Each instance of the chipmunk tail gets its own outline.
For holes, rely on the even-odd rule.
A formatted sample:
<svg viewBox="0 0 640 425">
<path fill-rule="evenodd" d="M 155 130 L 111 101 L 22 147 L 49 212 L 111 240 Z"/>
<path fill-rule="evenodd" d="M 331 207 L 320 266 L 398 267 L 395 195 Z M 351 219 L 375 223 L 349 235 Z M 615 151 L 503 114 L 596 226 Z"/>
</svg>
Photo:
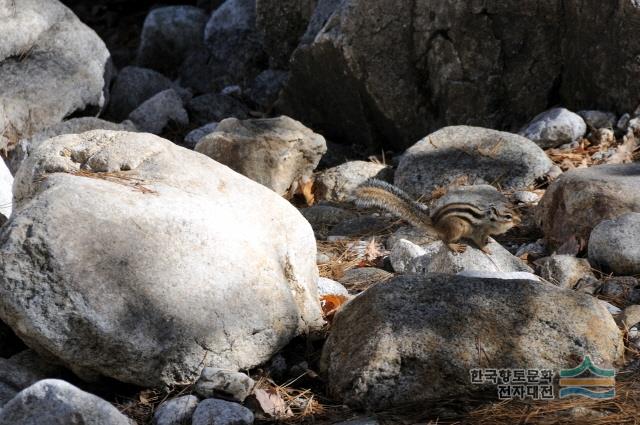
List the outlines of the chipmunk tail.
<svg viewBox="0 0 640 425">
<path fill-rule="evenodd" d="M 419 228 L 433 230 L 428 208 L 412 199 L 411 196 L 399 188 L 393 185 L 378 179 L 369 179 L 357 187 L 354 191 L 354 201 L 357 206 L 364 208 L 378 208 L 387 211 Z"/>
</svg>

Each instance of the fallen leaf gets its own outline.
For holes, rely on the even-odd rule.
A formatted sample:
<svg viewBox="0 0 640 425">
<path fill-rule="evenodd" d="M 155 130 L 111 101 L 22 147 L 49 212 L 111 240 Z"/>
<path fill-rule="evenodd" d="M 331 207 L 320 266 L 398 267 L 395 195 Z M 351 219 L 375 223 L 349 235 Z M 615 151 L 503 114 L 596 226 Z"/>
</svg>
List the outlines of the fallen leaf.
<svg viewBox="0 0 640 425">
<path fill-rule="evenodd" d="M 346 296 L 343 295 L 331 294 L 320 297 L 320 301 L 324 316 L 327 321 L 331 322 L 335 314 L 340 308 L 348 299 Z"/>
<path fill-rule="evenodd" d="M 254 395 L 262 412 L 269 417 L 280 420 L 292 417 L 294 415 L 280 395 L 274 389 L 254 389 Z"/>
</svg>

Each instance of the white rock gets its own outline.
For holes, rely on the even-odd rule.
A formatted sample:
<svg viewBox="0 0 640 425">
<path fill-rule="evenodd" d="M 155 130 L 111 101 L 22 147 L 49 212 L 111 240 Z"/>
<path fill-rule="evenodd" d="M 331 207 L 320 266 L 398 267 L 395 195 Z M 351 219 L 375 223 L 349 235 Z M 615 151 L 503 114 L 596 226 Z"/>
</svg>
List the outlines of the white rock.
<svg viewBox="0 0 640 425">
<path fill-rule="evenodd" d="M 590 262 L 597 265 L 606 270 L 618 275 L 633 275 L 640 274 L 640 213 L 633 212 L 622 215 L 612 220 L 603 220 L 592 231 L 589 238 L 588 253 Z"/>
<path fill-rule="evenodd" d="M 191 424 L 194 425 L 251 425 L 254 421 L 254 415 L 249 409 L 239 404 L 217 399 L 208 399 L 201 402 L 196 409 Z"/>
<path fill-rule="evenodd" d="M 533 272 L 530 268 L 521 260 L 510 253 L 493 239 L 489 237 L 489 244 L 485 247 L 491 251 L 490 255 L 472 246 L 467 246 L 464 253 L 454 253 L 440 240 L 424 247 L 428 254 L 416 258 L 407 265 L 404 272 L 413 273 L 442 273 L 453 274 L 465 271 L 496 272 Z"/>
<path fill-rule="evenodd" d="M 185 136 L 184 143 L 186 146 L 193 149 L 202 138 L 215 131 L 218 125 L 218 122 L 213 122 L 195 129 L 191 131 Z"/>
<path fill-rule="evenodd" d="M 4 161 L 0 159 L 0 226 L 10 217 L 12 210 L 12 193 L 13 177 L 6 165 Z"/>
<path fill-rule="evenodd" d="M 470 270 L 457 273 L 457 275 L 466 277 L 485 278 L 490 278 L 508 280 L 527 280 L 541 282 L 541 278 L 534 274 L 527 272 L 494 272 L 478 271 Z"/>
<path fill-rule="evenodd" d="M 338 295 L 349 296 L 348 290 L 340 283 L 330 279 L 322 277 L 320 277 L 318 281 L 318 292 L 319 296 L 330 295 Z"/>
<path fill-rule="evenodd" d="M 219 123 L 215 131 L 201 139 L 194 150 L 227 165 L 236 171 L 268 187 L 282 196 L 291 188 L 297 187 L 298 182 L 309 178 L 326 150 L 326 143 L 324 138 L 293 119 L 285 116 L 274 118 L 239 120 L 235 118 L 225 119 Z"/>
<path fill-rule="evenodd" d="M 5 0 L 0 3 L 1 34 L 0 39 L 0 150 L 16 142 L 16 137 L 28 137 L 34 133 L 59 122 L 64 118 L 79 110 L 100 110 L 105 104 L 105 88 L 112 70 L 109 61 L 110 55 L 104 43 L 96 33 L 84 24 L 65 6 L 57 0 L 29 0 L 9 1 Z"/>
<path fill-rule="evenodd" d="M 19 167 L 33 149 L 42 142 L 48 139 L 59 135 L 68 134 L 77 134 L 92 130 L 108 130 L 137 131 L 135 125 L 130 121 L 124 121 L 118 124 L 93 117 L 79 117 L 60 122 L 34 134 L 30 138 L 21 139 L 9 158 L 9 167 L 11 172 L 15 175 Z"/>
<path fill-rule="evenodd" d="M 0 317 L 34 350 L 52 356 L 81 376 L 100 374 L 143 386 L 169 385 L 196 379 L 203 367 L 210 366 L 239 370 L 263 363 L 295 336 L 323 325 L 317 292 L 316 246 L 311 227 L 292 205 L 278 195 L 206 157 L 148 133 L 93 131 L 77 135 L 58 136 L 40 144 L 19 170 L 14 186 L 15 212 L 0 236 Z"/>
<path fill-rule="evenodd" d="M 395 243 L 390 253 L 390 258 L 391 264 L 395 272 L 400 273 L 404 273 L 406 267 L 412 260 L 428 253 L 423 248 L 405 239 L 401 239 Z"/>
<path fill-rule="evenodd" d="M 254 380 L 244 373 L 216 368 L 208 367 L 203 369 L 202 373 L 195 386 L 195 392 L 203 398 L 209 398 L 222 395 L 228 397 L 230 397 L 239 402 L 243 402 L 251 392 L 255 384 Z"/>
<path fill-rule="evenodd" d="M 199 401 L 197 397 L 192 395 L 187 395 L 168 400 L 164 402 L 159 406 L 154 414 L 153 425 L 180 425 L 191 422 L 192 416 L 197 406 Z"/>
<path fill-rule="evenodd" d="M 570 143 L 577 140 L 585 135 L 587 130 L 586 125 L 581 116 L 570 111 L 564 108 L 555 108 L 537 115 L 519 134 L 531 140 L 543 148 L 550 148 L 559 146 L 566 143 Z"/>
<path fill-rule="evenodd" d="M 129 115 L 129 119 L 134 123 L 139 130 L 155 134 L 159 134 L 172 122 L 185 127 L 189 122 L 189 118 L 182 101 L 179 95 L 172 89 L 167 89 L 155 95 L 141 104 Z"/>
<path fill-rule="evenodd" d="M 117 425 L 131 425 L 129 419 L 118 411 L 114 406 L 96 396 L 83 391 L 64 381 L 52 379 L 40 381 L 17 394 L 10 402 L 5 405 L 0 414 L 0 425 L 45 425 L 78 424 L 96 425 L 100 424 Z"/>
</svg>

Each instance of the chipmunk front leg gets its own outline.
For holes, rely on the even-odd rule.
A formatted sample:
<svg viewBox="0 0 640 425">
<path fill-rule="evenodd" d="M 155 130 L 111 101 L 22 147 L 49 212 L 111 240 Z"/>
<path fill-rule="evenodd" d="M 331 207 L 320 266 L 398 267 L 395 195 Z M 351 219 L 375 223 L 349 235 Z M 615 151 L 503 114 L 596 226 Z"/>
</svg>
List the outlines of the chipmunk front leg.
<svg viewBox="0 0 640 425">
<path fill-rule="evenodd" d="M 472 239 L 475 245 L 483 252 L 489 255 L 493 254 L 492 253 L 491 251 L 487 246 L 489 242 L 489 237 L 488 233 L 479 231 L 477 231 L 473 236 L 472 234 Z"/>
<path fill-rule="evenodd" d="M 467 223 L 452 216 L 451 217 L 447 217 L 439 221 L 435 225 L 440 238 L 452 252 L 458 253 L 462 253 L 466 251 L 467 245 L 461 243 L 457 243 L 460 239 L 464 237 L 468 230 Z"/>
</svg>

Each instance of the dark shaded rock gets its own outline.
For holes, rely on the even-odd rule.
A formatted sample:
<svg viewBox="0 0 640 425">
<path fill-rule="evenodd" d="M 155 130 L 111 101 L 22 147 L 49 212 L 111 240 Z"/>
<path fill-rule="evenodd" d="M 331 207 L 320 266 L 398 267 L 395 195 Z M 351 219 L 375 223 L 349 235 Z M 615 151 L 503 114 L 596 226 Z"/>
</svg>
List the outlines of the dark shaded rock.
<svg viewBox="0 0 640 425">
<path fill-rule="evenodd" d="M 233 118 L 243 119 L 247 118 L 249 110 L 243 103 L 233 97 L 214 93 L 209 93 L 192 98 L 187 104 L 187 108 L 190 120 L 194 125 L 203 126 L 212 122 L 218 122 L 226 118 L 235 117 Z"/>
<path fill-rule="evenodd" d="M 256 77 L 249 89 L 248 95 L 254 103 L 263 109 L 269 110 L 276 101 L 282 88 L 287 80 L 289 74 L 285 71 L 269 69 L 262 72 Z"/>
<path fill-rule="evenodd" d="M 593 107 L 618 112 L 634 109 L 640 87 L 636 58 L 640 51 L 640 42 L 633 34 L 640 16 L 640 8 L 633 2 L 570 1 L 543 0 L 472 2 L 462 0 L 432 2 L 356 0 L 340 2 L 325 25 L 313 27 L 293 55 L 290 64 L 291 76 L 282 98 L 283 111 L 313 127 L 332 140 L 373 145 L 381 143 L 398 148 L 406 148 L 425 134 L 443 126 L 462 123 L 514 131 L 552 104 L 563 104 L 573 110 Z"/>
<path fill-rule="evenodd" d="M 256 0 L 256 25 L 260 34 L 265 50 L 269 55 L 273 66 L 286 69 L 290 57 L 306 30 L 318 0 Z"/>
<path fill-rule="evenodd" d="M 107 117 L 115 121 L 122 121 L 136 108 L 154 95 L 162 91 L 172 88 L 173 84 L 168 78 L 156 71 L 150 69 L 132 66 L 129 66 L 122 69 L 117 76 L 113 84 L 109 103 L 106 114 Z"/>
<path fill-rule="evenodd" d="M 137 64 L 141 66 L 156 70 L 170 77 L 175 76 L 179 67 L 190 52 L 204 47 L 204 27 L 208 19 L 206 12 L 200 8 L 189 6 L 169 6 L 154 9 L 149 12 L 143 25 L 137 57 Z"/>
</svg>

